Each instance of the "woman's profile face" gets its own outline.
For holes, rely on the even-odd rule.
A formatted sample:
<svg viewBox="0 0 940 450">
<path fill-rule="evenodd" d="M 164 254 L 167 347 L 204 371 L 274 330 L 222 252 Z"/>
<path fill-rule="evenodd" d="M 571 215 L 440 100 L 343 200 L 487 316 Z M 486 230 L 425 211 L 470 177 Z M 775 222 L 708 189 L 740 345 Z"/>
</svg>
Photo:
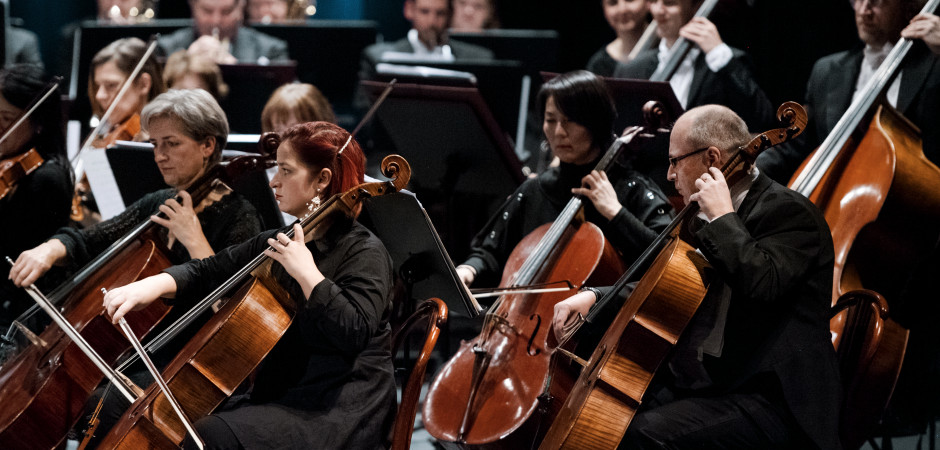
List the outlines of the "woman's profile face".
<svg viewBox="0 0 940 450">
<path fill-rule="evenodd" d="M 595 160 L 599 153 L 598 149 L 592 147 L 592 137 L 588 129 L 579 123 L 570 121 L 564 113 L 556 106 L 554 97 L 550 96 L 546 101 L 543 123 L 543 131 L 554 155 L 563 162 L 578 165 L 587 164 Z"/>
<path fill-rule="evenodd" d="M 321 170 L 312 170 L 300 161 L 290 141 L 283 141 L 277 149 L 277 172 L 269 184 L 273 190 L 281 211 L 297 217 L 302 217 L 309 212 L 308 206 L 314 197 L 318 196 L 317 187 L 317 175 Z"/>
<path fill-rule="evenodd" d="M 94 69 L 94 100 L 104 113 L 109 108 L 119 92 L 128 75 L 121 71 L 113 61 L 108 61 Z M 122 123 L 134 114 L 140 112 L 147 101 L 147 96 L 150 88 L 149 83 L 143 80 L 150 75 L 143 74 L 138 77 L 136 82 L 130 86 L 113 111 L 110 117 L 110 123 L 115 124 Z"/>
<path fill-rule="evenodd" d="M 197 178 L 203 174 L 209 158 L 213 154 L 215 143 L 211 137 L 202 143 L 183 134 L 180 121 L 175 118 L 160 117 L 151 120 L 149 126 L 150 137 L 148 141 L 154 145 L 154 158 L 166 184 L 177 189 L 184 189 L 189 187 Z"/>
</svg>

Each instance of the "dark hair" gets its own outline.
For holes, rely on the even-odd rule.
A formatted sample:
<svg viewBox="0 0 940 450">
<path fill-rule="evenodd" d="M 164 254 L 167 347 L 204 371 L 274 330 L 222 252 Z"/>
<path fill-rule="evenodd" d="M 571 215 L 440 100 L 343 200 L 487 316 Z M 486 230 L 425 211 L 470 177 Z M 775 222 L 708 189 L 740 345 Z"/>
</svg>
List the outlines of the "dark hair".
<svg viewBox="0 0 940 450">
<path fill-rule="evenodd" d="M 66 156 L 63 115 L 58 92 L 54 92 L 31 114 L 29 121 L 36 131 L 35 135 L 30 143 L 45 160 L 58 159 L 68 167 L 68 160 Z M 46 87 L 47 82 L 43 70 L 38 66 L 31 64 L 16 64 L 0 71 L 0 94 L 12 105 L 25 111 L 33 101 L 42 95 Z"/>
<path fill-rule="evenodd" d="M 338 153 L 350 137 L 350 133 L 337 125 L 327 122 L 319 121 L 302 123 L 289 128 L 282 133 L 282 142 L 289 142 L 303 164 L 309 168 L 313 167 L 330 169 L 332 173 L 331 182 L 323 194 L 325 199 L 335 194 L 344 192 L 363 182 L 365 169 L 365 157 L 358 143 L 353 138 L 339 156 Z"/>
<path fill-rule="evenodd" d="M 113 42 L 95 54 L 89 67 L 88 88 L 88 95 L 92 105 L 93 112 L 100 117 L 104 112 L 94 97 L 98 88 L 94 78 L 94 73 L 97 68 L 109 62 L 113 61 L 117 67 L 125 76 L 129 76 L 146 52 L 148 44 L 137 38 L 124 38 Z M 147 101 L 166 91 L 165 84 L 162 73 L 162 66 L 158 63 L 154 52 L 150 56 L 138 75 L 138 79 L 144 72 L 151 76 L 151 86 L 148 94 Z"/>
<path fill-rule="evenodd" d="M 604 81 L 591 72 L 584 70 L 579 70 L 559 75 L 543 84 L 537 95 L 537 99 L 540 116 L 544 118 L 546 103 L 549 97 L 553 97 L 555 105 L 568 119 L 585 127 L 591 133 L 593 145 L 603 150 L 613 142 L 613 123 L 617 114 L 613 100 Z"/>
</svg>

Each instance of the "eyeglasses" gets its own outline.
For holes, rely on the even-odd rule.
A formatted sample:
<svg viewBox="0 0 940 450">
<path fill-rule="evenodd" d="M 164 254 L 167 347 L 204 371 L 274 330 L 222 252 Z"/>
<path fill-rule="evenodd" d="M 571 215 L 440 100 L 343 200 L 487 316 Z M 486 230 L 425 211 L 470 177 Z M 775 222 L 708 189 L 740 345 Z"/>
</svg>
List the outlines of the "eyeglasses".
<svg viewBox="0 0 940 450">
<path fill-rule="evenodd" d="M 704 147 L 685 154 L 677 157 L 669 157 L 668 159 L 671 167 L 675 168 L 678 162 L 686 158 L 691 156 L 702 152 L 709 149 L 711 147 Z"/>
</svg>

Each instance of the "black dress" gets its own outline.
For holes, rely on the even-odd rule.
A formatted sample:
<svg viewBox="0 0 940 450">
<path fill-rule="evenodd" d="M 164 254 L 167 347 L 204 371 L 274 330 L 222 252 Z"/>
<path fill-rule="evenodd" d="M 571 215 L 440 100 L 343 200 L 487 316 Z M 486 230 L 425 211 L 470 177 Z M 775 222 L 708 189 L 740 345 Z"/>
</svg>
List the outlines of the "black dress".
<svg viewBox="0 0 940 450">
<path fill-rule="evenodd" d="M 558 167 L 549 169 L 536 178 L 527 180 L 513 193 L 472 241 L 470 255 L 463 264 L 473 267 L 482 286 L 498 283 L 503 267 L 514 247 L 528 234 L 541 225 L 553 222 L 572 197 L 571 189 L 581 185 L 581 179 L 594 169 L 595 164 L 577 165 L 563 163 Z M 587 220 L 599 226 L 607 239 L 622 254 L 625 261 L 631 262 L 649 246 L 660 231 L 668 225 L 672 217 L 672 207 L 658 186 L 647 177 L 633 170 L 624 170 L 622 174 L 613 173 L 609 174 L 619 201 L 623 206 L 616 216 L 609 221 L 599 213 L 590 201 L 584 201 L 583 206 Z"/>
<path fill-rule="evenodd" d="M 386 249 L 376 236 L 355 221 L 334 225 L 324 237 L 307 244 L 325 280 L 319 283 L 299 308 L 293 323 L 262 364 L 249 395 L 232 399 L 213 415 L 223 420 L 245 448 L 311 449 L 316 448 L 377 448 L 383 445 L 394 416 L 396 401 L 390 345 L 390 291 L 392 284 L 392 264 Z M 200 298 L 222 283 L 267 247 L 267 239 L 275 236 L 277 230 L 270 230 L 238 246 L 226 249 L 215 256 L 166 269 L 177 283 L 177 298 Z M 299 285 L 277 262 L 271 272 L 295 299 L 304 299 Z"/>
<path fill-rule="evenodd" d="M 599 76 L 608 77 L 613 77 L 618 64 L 618 61 L 613 58 L 606 50 L 606 45 L 605 45 L 592 55 L 586 66 L 586 70 L 587 70 Z"/>
<path fill-rule="evenodd" d="M 45 162 L 32 173 L 18 182 L 15 189 L 0 201 L 0 258 L 7 257 L 15 260 L 21 252 L 39 245 L 58 228 L 67 225 L 69 219 L 73 186 L 69 169 L 64 163 L 55 160 Z M 11 322 L 33 302 L 23 289 L 15 287 L 9 279 L 10 264 L 0 260 L 0 329 L 0 333 L 4 332 Z M 38 283 L 41 288 L 45 287 L 43 283 Z"/>
</svg>

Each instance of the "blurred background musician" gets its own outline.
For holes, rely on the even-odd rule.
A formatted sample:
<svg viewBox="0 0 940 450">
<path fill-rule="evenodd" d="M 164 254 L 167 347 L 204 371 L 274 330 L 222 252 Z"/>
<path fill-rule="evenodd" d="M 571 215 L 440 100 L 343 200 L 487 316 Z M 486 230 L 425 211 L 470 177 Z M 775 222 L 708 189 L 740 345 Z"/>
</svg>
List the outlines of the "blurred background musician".
<svg viewBox="0 0 940 450">
<path fill-rule="evenodd" d="M 163 52 L 168 55 L 183 48 L 190 52 L 207 56 L 221 64 L 245 63 L 262 64 L 273 61 L 283 61 L 288 59 L 287 45 L 284 41 L 257 31 L 251 28 L 243 26 L 245 7 L 245 0 L 190 0 L 189 4 L 192 12 L 193 27 L 182 28 L 171 34 L 160 37 L 158 41 Z"/>
<path fill-rule="evenodd" d="M 306 122 L 321 121 L 335 123 L 336 119 L 332 108 L 328 100 L 317 87 L 307 83 L 290 83 L 282 86 L 274 91 L 262 110 L 261 118 L 262 132 L 275 132 L 280 133 L 297 124 Z"/>
<path fill-rule="evenodd" d="M 497 283 L 509 254 L 524 237 L 541 225 L 554 221 L 574 194 L 581 195 L 586 199 L 583 206 L 586 219 L 600 227 L 605 236 L 622 255 L 625 261 L 632 262 L 668 224 L 672 216 L 672 209 L 665 195 L 653 181 L 628 167 L 611 174 L 593 171 L 614 139 L 613 126 L 616 111 L 604 81 L 588 71 L 577 71 L 561 75 L 544 84 L 539 92 L 537 101 L 543 120 L 543 132 L 554 155 L 559 158 L 560 164 L 525 182 L 510 196 L 472 241 L 470 256 L 456 269 L 459 276 L 468 287 L 479 278 L 482 286 L 492 286 Z"/>
<path fill-rule="evenodd" d="M 247 22 L 251 24 L 287 24 L 291 23 L 302 22 L 306 19 L 308 10 L 311 6 L 309 0 L 247 0 L 246 12 L 247 14 Z M 315 8 L 315 4 L 311 7 Z"/>
<path fill-rule="evenodd" d="M 39 244 L 57 229 L 67 225 L 73 189 L 73 183 L 70 164 L 66 156 L 62 111 L 58 92 L 54 92 L 0 146 L 0 160 L 6 160 L 34 149 L 42 159 L 42 164 L 27 175 L 17 180 L 10 191 L 0 198 L 0 257 L 14 257 L 23 251 Z M 0 134 L 5 133 L 33 101 L 43 94 L 46 88 L 42 69 L 35 65 L 21 64 L 0 71 Z M 0 272 L 0 335 L 5 334 L 12 320 L 34 303 L 25 292 L 15 286 L 9 278 L 10 266 L 3 263 Z"/>
<path fill-rule="evenodd" d="M 115 321 L 132 309 L 165 297 L 202 298 L 261 253 L 276 261 L 272 269 L 273 279 L 298 301 L 298 311 L 291 325 L 262 363 L 249 394 L 233 396 L 212 414 L 194 421 L 197 433 L 213 448 L 382 448 L 393 420 L 396 403 L 390 342 L 391 289 L 393 277 L 391 260 L 382 242 L 352 217 L 339 217 L 322 236 L 305 242 L 303 229 L 295 223 L 293 239 L 276 229 L 262 233 L 213 257 L 171 267 L 162 273 L 108 292 L 104 303 Z M 311 122 L 286 129 L 277 152 L 278 174 L 272 181 L 282 212 L 302 217 L 312 206 L 363 183 L 366 160 L 357 142 L 343 129 L 327 122 Z M 190 437 L 182 447 L 196 448 Z"/>
<path fill-rule="evenodd" d="M 95 148 L 105 148 L 118 140 L 140 140 L 145 137 L 140 135 L 140 112 L 148 102 L 166 90 L 162 73 L 162 66 L 153 54 L 143 63 L 143 67 L 122 97 L 118 99 L 117 95 L 130 75 L 146 53 L 148 45 L 138 38 L 124 38 L 110 44 L 96 53 L 89 66 L 88 93 L 94 117 L 101 118 L 114 101 L 118 101 L 107 122 L 99 130 L 99 134 L 90 145 Z M 86 176 L 76 182 L 76 191 L 71 218 L 79 227 L 86 227 L 98 223 L 101 219 Z"/>
<path fill-rule="evenodd" d="M 163 73 L 168 89 L 202 89 L 208 92 L 219 102 L 226 97 L 229 89 L 222 76 L 219 66 L 212 60 L 206 57 L 189 53 L 184 50 L 179 50 L 170 55 L 165 64 Z"/>
<path fill-rule="evenodd" d="M 686 109 L 705 104 L 719 104 L 727 106 L 740 115 L 752 130 L 759 132 L 775 125 L 774 110 L 769 100 L 753 76 L 750 60 L 743 51 L 732 48 L 723 42 L 715 25 L 705 17 L 693 17 L 696 11 L 692 0 L 654 0 L 647 3 L 657 27 L 657 34 L 661 39 L 658 49 L 645 50 L 633 60 L 618 67 L 613 74 L 618 78 L 631 78 L 648 79 L 671 55 L 670 51 L 679 37 L 687 38 L 694 45 L 669 81 L 681 105 Z"/>
<path fill-rule="evenodd" d="M 604 17 L 615 34 L 615 39 L 607 44 L 592 55 L 587 64 L 586 69 L 600 76 L 613 77 L 618 64 L 626 64 L 629 60 L 629 56 L 638 43 L 648 24 L 649 6 L 647 0 L 602 0 Z"/>
<path fill-rule="evenodd" d="M 452 0 L 452 14 L 450 22 L 450 29 L 453 31 L 468 32 L 480 32 L 489 29 L 493 29 L 500 28 L 500 22 L 498 12 L 498 4 L 497 0 Z"/>
</svg>

